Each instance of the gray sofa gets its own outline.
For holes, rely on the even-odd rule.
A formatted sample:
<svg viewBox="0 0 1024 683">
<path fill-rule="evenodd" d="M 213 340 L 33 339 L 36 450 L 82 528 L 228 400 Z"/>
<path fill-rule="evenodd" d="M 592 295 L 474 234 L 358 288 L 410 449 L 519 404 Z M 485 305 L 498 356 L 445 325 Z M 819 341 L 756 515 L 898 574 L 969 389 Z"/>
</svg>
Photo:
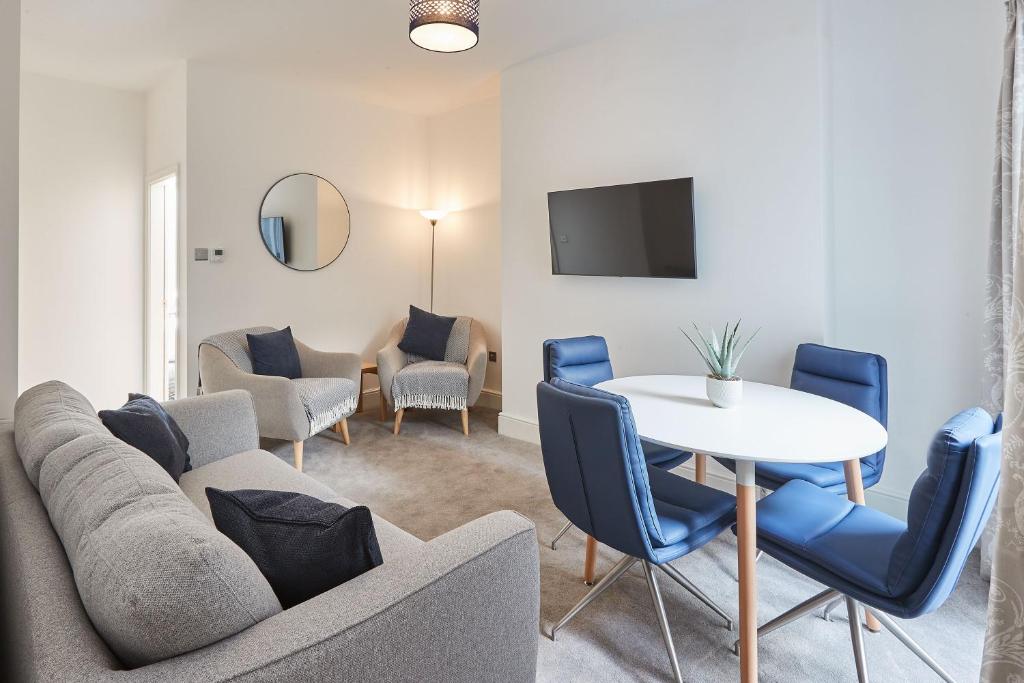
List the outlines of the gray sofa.
<svg viewBox="0 0 1024 683">
<path fill-rule="evenodd" d="M 0 521 L 3 525 L 2 562 L 8 593 L 7 611 L 17 625 L 15 648 L 18 680 L 53 681 L 282 680 L 383 681 L 529 681 L 535 678 L 539 603 L 537 542 L 532 522 L 515 513 L 498 511 L 425 543 L 377 516 L 375 522 L 384 564 L 301 605 L 283 610 L 252 560 L 212 526 L 204 487 L 294 490 L 349 505 L 355 504 L 258 448 L 258 432 L 251 396 L 240 390 L 170 402 L 165 406 L 189 438 L 193 468 L 176 484 L 153 460 L 107 434 L 87 400 L 65 384 L 50 381 L 20 396 L 13 423 L 0 423 Z"/>
</svg>

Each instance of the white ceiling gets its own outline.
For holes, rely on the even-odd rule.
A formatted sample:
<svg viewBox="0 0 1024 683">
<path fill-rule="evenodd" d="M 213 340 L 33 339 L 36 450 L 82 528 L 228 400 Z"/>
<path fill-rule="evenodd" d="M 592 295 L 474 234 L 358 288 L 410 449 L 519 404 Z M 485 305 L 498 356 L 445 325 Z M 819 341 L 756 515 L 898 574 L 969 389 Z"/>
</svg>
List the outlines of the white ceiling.
<svg viewBox="0 0 1024 683">
<path fill-rule="evenodd" d="M 481 41 L 472 51 L 450 55 L 427 53 L 408 41 L 408 0 L 23 0 L 22 55 L 23 70 L 141 91 L 151 86 L 173 63 L 186 59 L 313 80 L 328 80 L 370 101 L 422 112 L 438 111 L 496 90 L 497 74 L 514 64 L 616 31 L 679 18 L 694 0 L 481 0 Z"/>
</svg>

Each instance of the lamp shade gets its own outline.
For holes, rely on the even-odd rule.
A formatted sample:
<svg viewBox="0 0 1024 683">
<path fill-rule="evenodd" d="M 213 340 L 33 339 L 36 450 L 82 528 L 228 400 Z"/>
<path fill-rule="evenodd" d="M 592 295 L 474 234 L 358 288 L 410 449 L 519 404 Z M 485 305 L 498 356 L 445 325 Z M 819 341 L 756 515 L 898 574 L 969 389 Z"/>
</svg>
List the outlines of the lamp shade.
<svg viewBox="0 0 1024 683">
<path fill-rule="evenodd" d="M 410 22 L 409 37 L 414 44 L 429 51 L 449 53 L 464 51 L 472 48 L 477 44 L 479 37 L 479 0 L 410 0 Z"/>
</svg>

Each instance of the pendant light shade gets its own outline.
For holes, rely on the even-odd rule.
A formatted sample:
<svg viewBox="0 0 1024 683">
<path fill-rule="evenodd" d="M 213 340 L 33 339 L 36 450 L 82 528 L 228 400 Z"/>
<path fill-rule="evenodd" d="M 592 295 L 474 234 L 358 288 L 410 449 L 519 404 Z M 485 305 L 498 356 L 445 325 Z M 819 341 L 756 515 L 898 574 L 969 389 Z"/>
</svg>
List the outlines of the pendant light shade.
<svg viewBox="0 0 1024 683">
<path fill-rule="evenodd" d="M 479 37 L 479 0 L 410 0 L 410 39 L 416 45 L 429 51 L 449 53 L 464 51 L 472 48 L 477 44 Z"/>
</svg>

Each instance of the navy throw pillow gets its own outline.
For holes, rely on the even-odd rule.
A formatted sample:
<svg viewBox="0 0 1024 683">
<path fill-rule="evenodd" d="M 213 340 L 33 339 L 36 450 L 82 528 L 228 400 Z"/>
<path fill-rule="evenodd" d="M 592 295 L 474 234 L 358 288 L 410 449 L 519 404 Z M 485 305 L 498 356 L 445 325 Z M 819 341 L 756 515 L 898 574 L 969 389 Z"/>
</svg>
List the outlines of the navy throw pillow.
<svg viewBox="0 0 1024 683">
<path fill-rule="evenodd" d="M 452 328 L 456 322 L 456 318 L 436 315 L 422 310 L 414 306 L 409 306 L 409 319 L 402 339 L 398 345 L 399 349 L 406 353 L 437 361 L 444 360 L 447 344 Z"/>
<path fill-rule="evenodd" d="M 246 334 L 252 361 L 254 374 L 285 377 L 289 379 L 296 379 L 302 376 L 300 360 L 290 327 L 286 327 L 282 330 L 258 335 Z"/>
<path fill-rule="evenodd" d="M 299 604 L 382 564 L 382 559 L 370 511 L 364 506 L 349 508 L 299 493 L 259 490 L 225 491 L 207 486 L 206 492 L 215 526 L 249 555 L 268 581 L 285 609 Z"/>
<path fill-rule="evenodd" d="M 188 439 L 174 420 L 157 401 L 146 395 L 131 393 L 128 401 L 121 409 L 100 411 L 99 416 L 102 422 L 114 436 L 151 457 L 167 471 L 176 483 L 183 473 L 192 469 L 188 452 L 189 444 Z"/>
</svg>

